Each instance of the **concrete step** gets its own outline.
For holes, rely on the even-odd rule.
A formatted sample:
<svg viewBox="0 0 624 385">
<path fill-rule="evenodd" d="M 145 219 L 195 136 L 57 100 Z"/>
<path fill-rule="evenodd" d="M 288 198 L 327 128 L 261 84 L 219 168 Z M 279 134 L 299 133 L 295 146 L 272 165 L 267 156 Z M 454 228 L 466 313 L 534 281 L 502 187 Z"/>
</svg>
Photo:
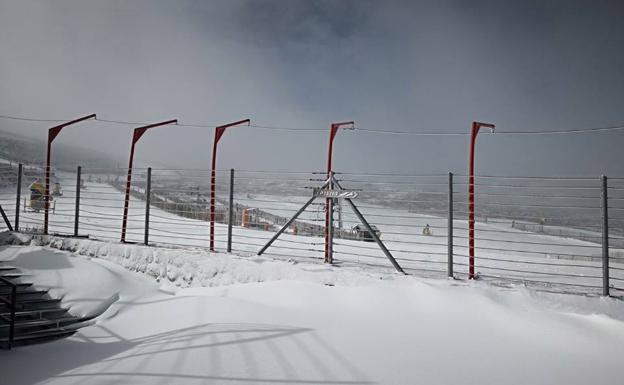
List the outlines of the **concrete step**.
<svg viewBox="0 0 624 385">
<path fill-rule="evenodd" d="M 17 287 L 17 293 L 30 292 L 40 291 L 44 291 L 47 292 L 47 290 L 28 290 L 34 285 L 31 283 L 14 283 Z M 5 285 L 1 285 L 0 288 L 0 295 L 3 295 L 10 294 L 12 289 L 11 286 Z"/>
<path fill-rule="evenodd" d="M 88 319 L 72 316 L 67 308 L 61 307 L 61 299 L 50 298 L 48 290 L 36 288 L 32 282 L 21 282 L 23 275 L 20 270 L 10 266 L 5 266 L 0 264 L 0 277 L 15 283 L 17 296 L 13 329 L 14 333 L 13 343 L 8 342 L 11 329 L 11 296 L 13 288 L 5 281 L 0 287 L 0 348 L 9 348 L 16 346 L 53 341 L 74 334 L 78 328 L 83 326 Z"/>
<path fill-rule="evenodd" d="M 40 331 L 36 331 L 31 333 L 25 333 L 14 337 L 13 346 L 22 346 L 53 341 L 73 335 L 77 331 L 74 329 L 67 329 L 60 327 L 62 328 L 57 328 Z M 9 340 L 8 336 L 6 337 L 0 337 L 0 348 L 8 349 Z"/>
<path fill-rule="evenodd" d="M 27 288 L 32 286 L 33 285 L 32 283 L 24 282 L 14 282 L 18 289 L 19 292 L 21 287 L 22 288 Z M 11 286 L 5 285 L 1 286 L 0 287 L 0 295 L 4 294 L 5 293 L 11 293 Z"/>
<path fill-rule="evenodd" d="M 34 310 L 54 306 L 54 304 L 60 304 L 61 299 L 47 298 L 18 298 L 17 306 L 19 310 Z M 4 312 L 10 309 L 9 305 L 4 303 L 0 302 L 0 311 Z"/>
<path fill-rule="evenodd" d="M 0 273 L 0 277 L 8 279 L 16 279 L 24 276 L 23 274 L 19 273 L 9 272 L 11 273 Z"/>
<path fill-rule="evenodd" d="M 16 317 L 26 318 L 27 317 L 39 319 L 43 318 L 44 315 L 49 319 L 53 317 L 67 313 L 69 309 L 60 307 L 51 307 L 47 308 L 28 310 L 20 310 L 15 312 Z M 11 312 L 4 309 L 6 311 L 0 312 L 0 318 L 10 318 Z"/>
<path fill-rule="evenodd" d="M 40 299 L 47 295 L 48 291 L 46 290 L 33 290 L 29 288 L 18 288 L 16 293 L 17 297 L 17 301 L 19 304 L 22 300 L 29 299 Z M 5 300 L 11 301 L 11 294 L 6 292 L 0 292 L 0 296 Z"/>
<path fill-rule="evenodd" d="M 17 319 L 14 326 L 16 335 L 20 335 L 26 333 L 28 330 L 33 331 L 54 328 L 58 328 L 76 323 L 82 322 L 82 318 L 72 317 L 63 317 L 65 318 L 30 320 Z M 9 331 L 10 325 L 9 323 L 0 323 L 0 335 L 7 335 Z"/>
</svg>

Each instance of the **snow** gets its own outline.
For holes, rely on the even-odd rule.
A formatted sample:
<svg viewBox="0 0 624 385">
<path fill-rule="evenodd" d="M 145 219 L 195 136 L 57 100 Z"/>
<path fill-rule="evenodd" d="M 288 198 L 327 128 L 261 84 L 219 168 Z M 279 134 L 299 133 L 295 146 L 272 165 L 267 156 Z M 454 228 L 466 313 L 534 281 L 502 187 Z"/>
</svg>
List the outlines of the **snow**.
<svg viewBox="0 0 624 385">
<path fill-rule="evenodd" d="M 54 298 L 62 298 L 63 306 L 69 307 L 74 315 L 86 317 L 99 314 L 98 311 L 102 305 L 116 301 L 120 289 L 127 292 L 138 291 L 140 283 L 121 279 L 119 275 L 111 274 L 111 270 L 98 263 L 94 263 L 88 258 L 77 258 L 70 254 L 53 249 L 34 246 L 28 247 L 22 247 L 12 246 L 2 251 L 0 261 L 10 261 L 10 265 L 18 267 L 27 273 L 22 279 L 28 282 L 34 282 L 37 288 L 48 289 L 50 295 Z"/>
<path fill-rule="evenodd" d="M 40 285 L 54 287 L 74 311 L 82 314 L 101 311 L 112 297 L 116 301 L 93 323 L 66 340 L 0 352 L 0 371 L 3 384 L 242 384 L 356 384 L 367 383 L 394 384 L 621 384 L 624 371 L 619 360 L 624 352 L 624 303 L 615 299 L 540 293 L 516 287 L 511 290 L 491 287 L 479 282 L 469 283 L 380 274 L 348 268 L 328 268 L 314 264 L 252 259 L 180 250 L 160 250 L 151 254 L 168 266 L 188 257 L 192 270 L 224 263 L 209 283 L 213 287 L 152 274 L 146 266 L 144 274 L 130 271 L 117 264 L 150 253 L 146 247 L 52 238 L 35 240 L 28 246 L 5 246 L 0 249 L 0 261 L 25 268 Z M 140 271 L 134 262 L 125 266 Z"/>
<path fill-rule="evenodd" d="M 81 239 L 35 236 L 29 242 L 33 245 L 48 245 L 52 248 L 74 252 L 80 255 L 97 258 L 113 262 L 135 272 L 143 273 L 156 279 L 178 287 L 219 286 L 241 283 L 260 282 L 287 279 L 294 279 L 311 282 L 321 282 L 328 285 L 356 283 L 366 279 L 399 279 L 400 275 L 389 272 L 378 272 L 355 267 L 348 269 L 320 264 L 301 264 L 294 260 L 286 262 L 266 257 L 242 257 L 221 253 L 210 254 L 208 259 L 205 251 L 180 249 L 172 249 L 94 241 L 86 239 Z"/>
</svg>

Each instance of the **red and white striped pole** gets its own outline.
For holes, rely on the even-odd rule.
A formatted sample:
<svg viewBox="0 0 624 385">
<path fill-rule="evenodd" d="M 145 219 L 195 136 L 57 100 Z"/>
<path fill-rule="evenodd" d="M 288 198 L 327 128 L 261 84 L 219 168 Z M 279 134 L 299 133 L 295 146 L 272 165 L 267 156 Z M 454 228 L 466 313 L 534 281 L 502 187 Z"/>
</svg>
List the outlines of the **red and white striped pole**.
<svg viewBox="0 0 624 385">
<path fill-rule="evenodd" d="M 468 223 L 469 229 L 469 279 L 475 279 L 474 257 L 475 255 L 474 248 L 475 242 L 474 237 L 475 233 L 474 196 L 474 168 L 475 146 L 476 138 L 481 127 L 490 128 L 493 132 L 495 128 L 494 124 L 478 122 L 472 122 L 470 135 L 469 154 L 469 166 L 468 189 L 468 199 L 469 205 L 468 209 L 469 213 Z"/>
<path fill-rule="evenodd" d="M 331 198 L 327 198 L 325 208 L 325 227 L 324 231 L 325 239 L 325 248 L 324 263 L 332 263 L 332 251 L 330 247 L 330 226 L 334 226 L 330 219 L 330 209 L 333 209 L 331 203 Z M 328 147 L 327 168 L 327 178 L 331 177 L 332 168 L 332 164 L 333 142 L 339 128 L 343 126 L 350 125 L 352 130 L 355 122 L 351 121 L 349 122 L 332 123 L 330 126 Z M 330 189 L 333 184 L 330 183 Z"/>
<path fill-rule="evenodd" d="M 212 155 L 211 170 L 210 195 L 210 239 L 209 243 L 210 251 L 214 251 L 215 225 L 215 204 L 216 166 L 216 162 L 217 146 L 219 141 L 227 128 L 245 123 L 250 124 L 250 118 L 219 126 L 215 127 Z"/>
<path fill-rule="evenodd" d="M 148 129 L 166 125 L 177 124 L 177 119 L 175 119 L 139 127 L 134 129 L 132 139 L 129 158 L 128 170 L 125 193 L 124 206 L 122 221 L 121 242 L 125 242 L 126 240 L 127 221 L 129 205 L 133 161 L 135 146 L 138 141 Z"/>
<path fill-rule="evenodd" d="M 50 195 L 49 188 L 50 178 L 51 156 L 51 145 L 54 140 L 59 134 L 63 128 L 89 119 L 96 119 L 96 114 L 92 114 L 87 116 L 86 116 L 73 120 L 69 122 L 58 125 L 49 129 L 48 133 L 47 150 L 46 162 L 45 177 L 45 185 L 44 208 L 44 228 L 43 230 L 44 234 L 48 234 L 49 212 L 49 205 Z"/>
</svg>

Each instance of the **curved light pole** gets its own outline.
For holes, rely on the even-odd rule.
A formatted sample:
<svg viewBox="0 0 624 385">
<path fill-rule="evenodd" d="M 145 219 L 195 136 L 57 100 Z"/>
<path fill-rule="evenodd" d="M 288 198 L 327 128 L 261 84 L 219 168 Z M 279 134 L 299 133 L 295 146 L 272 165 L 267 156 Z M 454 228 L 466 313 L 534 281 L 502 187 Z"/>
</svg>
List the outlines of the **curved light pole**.
<svg viewBox="0 0 624 385">
<path fill-rule="evenodd" d="M 210 251 L 214 251 L 215 223 L 215 194 L 216 172 L 216 162 L 217 146 L 219 141 L 227 128 L 245 123 L 250 124 L 250 119 L 245 119 L 215 127 L 212 155 L 211 170 L 210 197 L 210 239 L 209 243 Z"/>
<path fill-rule="evenodd" d="M 333 209 L 333 202 L 332 198 L 327 198 L 325 208 L 325 228 L 324 232 L 325 240 L 325 248 L 324 263 L 333 263 L 333 251 L 330 242 L 330 226 L 333 226 L 333 222 L 331 212 Z M 346 122 L 332 123 L 330 127 L 328 148 L 327 167 L 327 178 L 331 178 L 332 169 L 333 142 L 339 129 L 344 126 L 352 126 L 345 129 L 354 129 L 354 122 L 352 121 Z M 330 181 L 329 187 L 330 189 L 334 186 Z"/>
<path fill-rule="evenodd" d="M 126 185 L 122 223 L 121 242 L 126 242 L 126 234 L 128 210 L 129 202 L 129 198 L 131 183 L 131 179 L 135 146 L 138 141 L 148 129 L 160 126 L 168 125 L 173 124 L 177 124 L 177 119 L 173 119 L 171 120 L 165 121 L 140 127 L 134 129 L 133 134 L 130 151 L 129 160 L 127 179 Z"/>
<path fill-rule="evenodd" d="M 468 185 L 469 217 L 468 221 L 469 229 L 469 279 L 475 279 L 474 258 L 475 254 L 474 249 L 475 242 L 474 237 L 475 233 L 474 196 L 474 168 L 475 146 L 476 138 L 479 132 L 480 128 L 490 128 L 494 133 L 495 126 L 494 124 L 478 122 L 472 122 L 470 134 L 469 157 L 469 172 Z"/>
<path fill-rule="evenodd" d="M 63 128 L 89 119 L 96 119 L 96 114 L 91 114 L 53 127 L 48 130 L 47 153 L 46 161 L 45 178 L 45 185 L 44 208 L 44 227 L 43 231 L 46 235 L 48 234 L 49 212 L 49 200 L 50 196 L 49 189 L 50 174 L 51 152 L 51 145 L 53 141 L 59 134 Z"/>
</svg>

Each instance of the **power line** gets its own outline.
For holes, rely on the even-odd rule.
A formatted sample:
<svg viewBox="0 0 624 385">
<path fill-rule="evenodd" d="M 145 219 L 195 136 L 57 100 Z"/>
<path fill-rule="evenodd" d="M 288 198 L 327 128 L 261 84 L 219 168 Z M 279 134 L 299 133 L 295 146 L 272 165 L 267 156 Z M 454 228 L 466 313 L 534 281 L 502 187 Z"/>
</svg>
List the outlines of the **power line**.
<svg viewBox="0 0 624 385">
<path fill-rule="evenodd" d="M 307 132 L 320 131 L 326 132 L 329 130 L 325 128 L 304 128 L 282 127 L 269 126 L 255 125 L 250 125 L 249 127 L 264 129 L 276 130 L 293 131 L 309 131 Z"/>
<path fill-rule="evenodd" d="M 470 133 L 450 132 L 424 132 L 402 131 L 385 130 L 373 129 L 368 129 L 356 127 L 354 129 L 357 131 L 380 134 L 404 135 L 415 136 L 468 136 Z"/>
<path fill-rule="evenodd" d="M 241 126 L 242 127 L 249 127 L 261 129 L 289 131 L 311 132 L 318 131 L 327 131 L 327 129 L 318 128 L 305 128 L 285 127 L 262 125 L 253 125 Z M 42 119 L 4 115 L 0 115 L 0 119 L 34 122 L 39 122 L 56 123 L 68 121 L 72 119 Z M 141 126 L 150 124 L 154 122 L 142 122 L 108 119 L 96 118 L 94 120 L 104 123 L 131 126 Z M 221 124 L 201 123 L 189 123 L 179 122 L 175 125 L 184 127 L 205 128 L 213 128 Z"/>
<path fill-rule="evenodd" d="M 2 119 L 13 120 L 23 121 L 42 122 L 52 122 L 52 123 L 69 121 L 71 119 L 65 120 L 44 119 L 27 118 L 23 117 L 19 117 L 4 115 L 0 115 L 1 120 Z"/>
<path fill-rule="evenodd" d="M 243 125 L 240 127 L 249 127 L 253 128 L 273 130 L 290 131 L 310 132 L 321 131 L 326 132 L 328 129 L 320 128 L 304 128 L 286 127 L 249 124 L 251 125 Z M 179 126 L 191 127 L 206 128 L 213 128 L 221 124 L 206 124 L 184 123 L 178 123 Z"/>
<path fill-rule="evenodd" d="M 151 123 L 143 122 L 133 122 L 117 120 L 101 119 L 96 117 L 95 120 L 100 122 L 114 124 L 125 125 L 138 126 L 142 126 L 150 124 Z"/>
<path fill-rule="evenodd" d="M 594 132 L 615 131 L 624 130 L 624 124 L 618 124 L 618 125 L 602 127 L 587 128 L 567 130 L 554 130 L 550 131 L 546 130 L 542 131 L 519 131 L 501 132 L 502 134 L 513 135 L 538 135 L 561 134 L 565 134 L 588 133 Z"/>
<path fill-rule="evenodd" d="M 585 128 L 566 130 L 545 130 L 523 131 L 497 131 L 495 135 L 556 135 L 619 131 L 624 130 L 624 124 L 619 124 L 610 126 Z M 437 132 L 433 131 L 425 132 L 411 131 L 389 130 L 373 129 L 354 127 L 354 130 L 366 133 L 392 135 L 421 136 L 469 136 L 469 132 Z M 240 126 L 259 129 L 296 132 L 327 132 L 327 128 L 307 128 L 285 127 L 266 125 L 252 125 L 246 126 Z M 7 115 L 0 115 L 0 119 L 34 122 L 45 122 L 52 123 L 65 122 L 71 119 L 45 119 L 26 117 L 22 117 Z M 134 126 L 146 125 L 152 122 L 136 122 L 120 120 L 96 118 L 95 120 L 101 122 L 111 124 Z M 220 124 L 178 122 L 177 126 L 200 128 L 213 128 L 220 125 Z"/>
<path fill-rule="evenodd" d="M 624 124 L 619 125 L 600 127 L 565 130 L 546 130 L 524 131 L 497 131 L 495 135 L 541 135 L 564 134 L 572 134 L 611 131 L 615 131 L 624 130 Z M 471 134 L 467 132 L 462 133 L 456 132 L 421 132 L 405 131 L 383 130 L 359 128 L 356 127 L 355 130 L 365 132 L 384 134 L 419 136 L 468 136 Z"/>
</svg>

